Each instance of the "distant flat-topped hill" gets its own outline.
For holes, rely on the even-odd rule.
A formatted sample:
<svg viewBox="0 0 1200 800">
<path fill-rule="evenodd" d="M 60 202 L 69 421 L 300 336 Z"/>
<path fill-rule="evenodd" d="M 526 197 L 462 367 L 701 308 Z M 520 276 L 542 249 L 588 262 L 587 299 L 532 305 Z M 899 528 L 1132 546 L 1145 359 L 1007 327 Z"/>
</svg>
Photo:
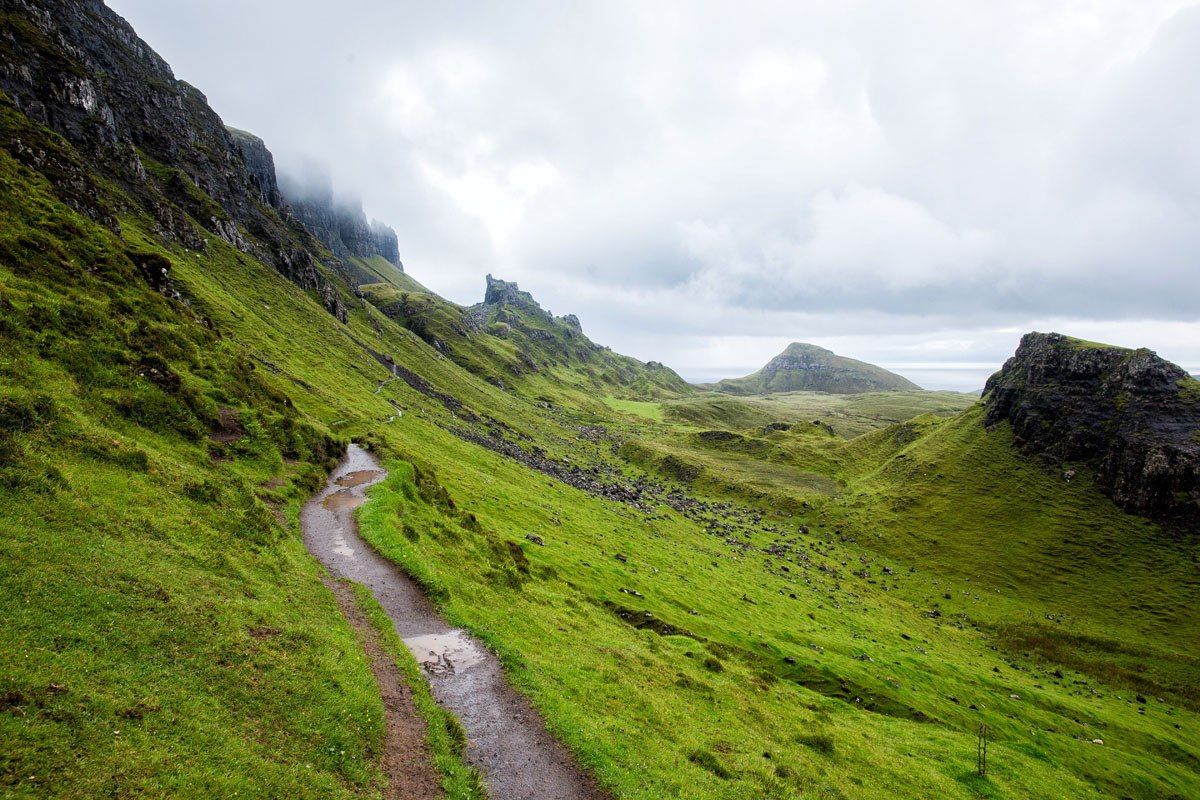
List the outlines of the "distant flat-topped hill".
<svg viewBox="0 0 1200 800">
<path fill-rule="evenodd" d="M 811 344 L 794 342 L 757 372 L 741 378 L 722 380 L 711 387 L 717 391 L 740 395 L 758 395 L 797 391 L 810 391 L 845 394 L 885 391 L 908 391 L 921 389 L 917 385 L 899 375 L 872 364 L 837 355 L 831 351 Z"/>
</svg>

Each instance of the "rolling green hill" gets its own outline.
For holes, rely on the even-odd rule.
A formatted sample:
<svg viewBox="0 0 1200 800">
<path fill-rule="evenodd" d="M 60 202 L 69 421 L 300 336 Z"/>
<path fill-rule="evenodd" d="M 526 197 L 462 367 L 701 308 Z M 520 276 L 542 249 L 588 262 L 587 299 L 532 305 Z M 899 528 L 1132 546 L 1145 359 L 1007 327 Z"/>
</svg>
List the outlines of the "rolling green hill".
<svg viewBox="0 0 1200 800">
<path fill-rule="evenodd" d="M 729 428 L 733 430 L 776 423 L 796 424 L 817 421 L 834 429 L 840 436 L 851 437 L 928 413 L 943 416 L 952 415 L 968 408 L 979 399 L 976 394 L 947 391 L 934 392 L 917 390 L 840 394 L 817 392 L 793 392 L 733 397 L 722 393 L 710 393 L 664 402 L 661 411 L 673 421 L 703 427 Z"/>
<path fill-rule="evenodd" d="M 912 391 L 920 388 L 907 379 L 872 364 L 840 356 L 826 349 L 810 344 L 794 342 L 757 372 L 741 378 L 722 380 L 712 386 L 716 391 L 739 395 L 763 395 L 781 392 L 811 391 L 843 394 L 886 391 Z"/>
</svg>

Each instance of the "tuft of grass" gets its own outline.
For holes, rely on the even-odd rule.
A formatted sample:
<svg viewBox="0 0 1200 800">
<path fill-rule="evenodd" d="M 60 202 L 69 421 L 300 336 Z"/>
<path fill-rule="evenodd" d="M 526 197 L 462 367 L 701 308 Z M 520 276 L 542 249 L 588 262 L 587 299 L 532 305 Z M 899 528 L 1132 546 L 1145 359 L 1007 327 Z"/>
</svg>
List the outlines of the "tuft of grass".
<svg viewBox="0 0 1200 800">
<path fill-rule="evenodd" d="M 728 780 L 733 777 L 733 773 L 720 762 L 720 761 L 714 754 L 707 750 L 697 749 L 688 754 L 688 761 L 711 773 L 718 778 L 724 780 Z"/>
<path fill-rule="evenodd" d="M 835 748 L 833 740 L 830 736 L 823 734 L 801 734 L 796 736 L 796 742 L 815 751 L 827 756 L 833 756 Z"/>
<path fill-rule="evenodd" d="M 1193 404 L 1200 403 L 1200 381 L 1189 376 L 1181 380 L 1179 386 L 1179 393 L 1180 399 L 1186 403 Z"/>
</svg>

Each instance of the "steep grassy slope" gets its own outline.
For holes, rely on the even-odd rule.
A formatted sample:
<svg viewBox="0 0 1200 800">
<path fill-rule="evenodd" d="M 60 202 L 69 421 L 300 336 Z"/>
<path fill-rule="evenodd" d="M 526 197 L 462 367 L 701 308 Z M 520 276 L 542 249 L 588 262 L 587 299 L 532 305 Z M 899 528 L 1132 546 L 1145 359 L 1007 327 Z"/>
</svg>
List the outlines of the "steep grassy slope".
<svg viewBox="0 0 1200 800">
<path fill-rule="evenodd" d="M 6 150 L 0 156 L 0 591 L 6 634 L 0 647 L 0 783 L 5 797 L 190 796 L 353 797 L 379 793 L 383 708 L 364 656 L 298 538 L 295 513 L 343 447 L 346 436 L 396 411 L 373 391 L 389 373 L 365 351 L 361 340 L 394 341 L 399 352 L 414 337 L 358 310 L 348 326 L 339 322 L 316 296 L 212 235 L 201 252 L 165 247 L 131 198 L 97 176 L 93 200 L 123 210 L 118 234 L 66 207 L 57 196 L 62 190 L 12 156 L 52 169 L 51 176 L 90 174 L 70 145 L 35 126 L 4 101 L 0 118 Z M 470 777 L 443 732 L 431 736 L 452 797 L 473 797 Z M 425 397 L 411 389 L 392 392 L 395 402 Z"/>
<path fill-rule="evenodd" d="M 431 294 L 429 290 L 419 283 L 415 278 L 399 269 L 382 257 L 376 256 L 368 259 L 356 258 L 350 259 L 351 263 L 360 271 L 361 276 L 358 282 L 364 291 L 370 293 L 374 284 L 376 289 L 385 287 L 401 291 Z"/>
<path fill-rule="evenodd" d="M 162 251 L 145 247 L 134 220 L 125 220 L 126 241 L 61 206 L 44 181 L 4 153 L 0 155 L 0 249 L 3 486 L 0 490 L 0 599 L 6 632 L 0 654 L 1 781 L 6 796 L 92 797 L 126 792 L 348 796 L 379 782 L 372 751 L 381 738 L 381 707 L 361 654 L 284 517 L 315 484 L 340 445 L 294 412 L 278 387 L 262 379 L 239 346 L 217 336 L 187 307 L 152 290 L 139 266 L 164 264 Z M 4 107 L 5 137 L 60 148 Z"/>
</svg>

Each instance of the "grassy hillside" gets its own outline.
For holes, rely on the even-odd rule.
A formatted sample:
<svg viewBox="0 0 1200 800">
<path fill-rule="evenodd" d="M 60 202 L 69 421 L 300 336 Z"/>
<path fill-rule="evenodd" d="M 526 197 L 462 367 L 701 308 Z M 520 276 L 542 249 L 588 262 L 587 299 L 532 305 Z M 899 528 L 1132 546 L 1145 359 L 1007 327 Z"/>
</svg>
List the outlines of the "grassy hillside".
<svg viewBox="0 0 1200 800">
<path fill-rule="evenodd" d="M 547 314 L 526 294 L 513 302 L 501 302 L 464 308 L 425 290 L 412 288 L 406 275 L 404 283 L 382 282 L 361 286 L 364 296 L 385 315 L 411 331 L 469 372 L 500 388 L 513 390 L 526 397 L 548 402 L 602 408 L 597 399 L 607 396 L 668 398 L 691 394 L 693 389 L 670 369 L 655 363 L 646 364 L 592 343 L 577 326 Z"/>
<path fill-rule="evenodd" d="M 732 398 L 722 394 L 709 393 L 664 403 L 663 412 L 671 421 L 703 428 L 718 428 L 737 430 L 768 425 L 772 423 L 809 424 L 815 420 L 830 427 L 840 435 L 849 438 L 927 413 L 948 416 L 964 410 L 976 402 L 978 395 L 947 391 L 889 391 L 851 394 L 836 394 L 820 392 L 794 392 Z"/>
<path fill-rule="evenodd" d="M 2 470 L 0 474 L 0 603 L 7 627 L 0 654 L 0 736 L 7 742 L 0 760 L 0 784 L 6 797 L 85 797 L 134 795 L 348 797 L 378 794 L 383 707 L 363 653 L 299 540 L 295 515 L 349 438 L 395 410 L 373 391 L 387 373 L 365 353 L 363 342 L 389 340 L 360 309 L 344 327 L 313 298 L 272 269 L 210 236 L 204 253 L 169 249 L 147 231 L 153 223 L 131 211 L 120 218 L 120 235 L 65 207 L 43 176 L 0 152 L 0 387 Z M 84 169 L 70 147 L 3 105 L 4 141 L 36 147 L 64 169 Z M 462 771 L 461 757 L 441 748 L 449 787 Z M 115 186 L 98 181 L 105 203 L 134 208 Z M 410 334 L 389 331 L 401 350 Z"/>
<path fill-rule="evenodd" d="M 374 284 L 379 284 L 403 291 L 424 293 L 428 294 L 429 290 L 410 275 L 398 268 L 381 256 L 374 256 L 368 259 L 351 258 L 350 262 L 356 269 L 357 282 L 360 286 Z"/>
<path fill-rule="evenodd" d="M 205 326 L 197 311 L 152 290 L 142 267 L 168 257 L 139 232 L 139 219 L 123 218 L 124 239 L 69 210 L 53 197 L 46 182 L 5 153 L 0 154 L 0 246 L 4 254 L 0 270 L 3 484 L 0 490 L 0 602 L 7 629 L 0 651 L 0 737 L 6 742 L 0 770 L 4 796 L 91 797 L 131 793 L 282 794 L 298 797 L 352 796 L 379 784 L 373 749 L 380 739 L 382 708 L 360 651 L 288 522 L 341 446 L 326 429 L 297 413 L 276 381 L 264 378 L 245 349 Z M 5 136 L 70 153 L 4 107 Z"/>
<path fill-rule="evenodd" d="M 795 481 L 808 468 L 839 484 L 838 492 L 806 494 L 811 507 L 782 515 L 754 509 L 758 489 L 734 475 L 709 513 L 648 498 L 645 509 L 598 499 L 438 431 L 408 428 L 390 478 L 364 513 L 367 533 L 380 549 L 421 578 L 453 618 L 492 643 L 562 737 L 622 797 L 1187 797 L 1197 789 L 1196 708 L 1189 684 L 1198 666 L 1186 643 L 1194 634 L 1195 547 L 1164 539 L 1150 526 L 1121 514 L 1082 477 L 1068 484 L 1013 455 L 1002 431 L 985 433 L 973 412 L 946 423 L 927 418 L 877 435 L 884 441 L 843 443 L 825 435 L 826 459 L 810 465 L 765 461 L 758 447 L 741 443 L 746 468 L 773 462 Z M 887 463 L 953 455 L 937 493 L 909 472 L 865 469 L 872 446 Z M 972 775 L 976 730 L 981 722 L 993 728 L 992 771 L 985 780 Z M 1013 495 L 1012 526 L 997 530 L 998 507 L 971 498 Z M 919 494 L 932 508 L 907 518 L 898 508 L 905 493 Z M 1131 613 L 1121 587 L 1145 590 L 1146 606 Z M 1128 560 L 1094 548 L 1100 541 L 1124 541 Z M 1150 564 L 1157 564 L 1170 579 L 1152 586 Z M 706 484 L 694 481 L 684 494 L 709 494 Z M 436 465 L 419 457 L 428 451 L 442 454 Z M 921 531 L 935 517 L 943 520 L 927 535 Z M 998 558 L 1010 544 L 1017 555 Z"/>
<path fill-rule="evenodd" d="M 1194 639 L 1195 552 L 1112 508 L 1081 476 L 1071 483 L 1013 455 L 1001 432 L 984 433 L 975 412 L 944 423 L 927 417 L 847 442 L 822 426 L 716 435 L 623 415 L 606 435 L 564 407 L 552 411 L 478 379 L 369 305 L 355 307 L 345 326 L 272 270 L 212 238 L 208 254 L 167 252 L 125 218 L 121 240 L 65 210 L 9 159 L 4 179 L 23 188 L 5 208 L 8 248 L 28 239 L 51 260 L 20 250 L 26 274 L 5 273 L 8 397 L 21 451 L 6 503 L 5 611 L 17 633 L 4 648 L 6 781 L 11 794 L 71 796 L 208 787 L 215 793 L 369 794 L 377 784 L 378 702 L 361 656 L 295 536 L 294 509 L 329 454 L 329 437 L 363 436 L 384 453 L 393 475 L 363 512 L 365 534 L 426 584 L 451 617 L 491 642 L 558 734 L 618 797 L 1015 797 L 1190 796 L 1196 788 L 1194 658 L 1181 643 Z M 602 499 L 494 451 L 499 440 L 597 470 L 603 481 L 628 485 L 641 470 L 613 456 L 611 447 L 646 424 L 644 448 L 664 448 L 720 477 L 709 481 L 674 472 L 675 496 L 651 488 L 640 505 Z M 163 255 L 187 306 L 155 293 L 119 254 L 106 278 L 76 267 L 134 246 Z M 180 386 L 175 395 L 142 375 L 138 327 L 149 327 Z M 990 777 L 973 777 L 974 729 L 983 720 L 995 730 Z M 371 351 L 390 356 L 429 383 L 393 379 Z M 1129 609 L 1128 586 L 1139 587 L 1142 607 Z M 51 309 L 58 324 L 32 324 Z M 777 506 L 773 494 L 808 502 Z"/>
</svg>

